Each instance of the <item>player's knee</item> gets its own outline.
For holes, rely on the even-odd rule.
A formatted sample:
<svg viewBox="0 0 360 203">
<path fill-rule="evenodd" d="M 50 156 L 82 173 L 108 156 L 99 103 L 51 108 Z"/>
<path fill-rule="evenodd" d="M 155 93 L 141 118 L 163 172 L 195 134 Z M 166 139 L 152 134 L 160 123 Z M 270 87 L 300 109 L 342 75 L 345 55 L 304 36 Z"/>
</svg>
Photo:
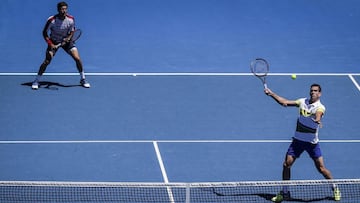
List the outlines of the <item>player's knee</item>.
<svg viewBox="0 0 360 203">
<path fill-rule="evenodd" d="M 79 55 L 77 54 L 70 54 L 71 56 L 74 60 L 74 61 L 78 63 L 79 62 L 81 62 L 81 59 Z"/>
<path fill-rule="evenodd" d="M 283 168 L 291 168 L 292 164 L 289 162 L 285 161 L 283 164 Z"/>
</svg>

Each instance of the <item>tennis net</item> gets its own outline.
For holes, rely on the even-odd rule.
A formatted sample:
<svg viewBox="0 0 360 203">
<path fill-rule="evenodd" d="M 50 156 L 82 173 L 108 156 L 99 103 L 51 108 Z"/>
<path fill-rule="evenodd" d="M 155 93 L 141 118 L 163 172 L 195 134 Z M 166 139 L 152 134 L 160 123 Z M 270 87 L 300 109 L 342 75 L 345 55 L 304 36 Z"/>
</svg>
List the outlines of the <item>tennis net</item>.
<svg viewBox="0 0 360 203">
<path fill-rule="evenodd" d="M 270 202 L 272 198 L 280 191 L 282 187 L 286 186 L 291 193 L 291 198 L 287 201 L 298 202 L 334 202 L 332 186 L 336 185 L 341 190 L 341 202 L 360 202 L 360 179 L 342 179 L 340 180 L 310 180 L 288 181 L 258 181 L 210 183 L 129 183 L 107 182 L 58 182 L 48 181 L 44 182 L 34 181 L 0 181 L 0 202 L 4 203 L 25 202 L 40 202 L 44 203 L 65 202 L 73 203 L 102 202 L 137 202 L 142 203 L 155 202 L 178 203 L 182 202 L 187 203 L 216 202 Z"/>
</svg>

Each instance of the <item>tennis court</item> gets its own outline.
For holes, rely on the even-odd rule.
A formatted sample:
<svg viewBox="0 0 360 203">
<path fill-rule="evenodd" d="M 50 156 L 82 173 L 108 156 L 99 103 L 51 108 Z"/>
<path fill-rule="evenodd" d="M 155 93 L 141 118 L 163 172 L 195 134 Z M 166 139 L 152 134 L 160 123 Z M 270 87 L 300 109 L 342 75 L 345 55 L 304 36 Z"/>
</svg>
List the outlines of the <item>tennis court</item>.
<svg viewBox="0 0 360 203">
<path fill-rule="evenodd" d="M 63 53 L 58 53 L 41 82 L 39 90 L 33 91 L 30 87 L 43 56 L 45 46 L 40 34 L 45 19 L 54 12 L 57 1 L 40 1 L 35 5 L 30 1 L 6 1 L 0 8 L 2 12 L 10 16 L 20 9 L 24 14 L 12 18 L 8 17 L 0 20 L 0 35 L 17 37 L 1 42 L 0 89 L 0 181 L 38 181 L 164 183 L 169 184 L 207 182 L 276 181 L 281 179 L 282 162 L 295 128 L 297 108 L 283 108 L 263 93 L 261 82 L 250 73 L 249 64 L 254 57 L 266 57 L 270 62 L 270 74 L 267 79 L 269 87 L 281 95 L 291 99 L 308 96 L 311 83 L 321 83 L 323 90 L 322 101 L 327 109 L 320 132 L 321 145 L 326 165 L 336 179 L 358 179 L 360 168 L 359 148 L 360 144 L 359 134 L 360 92 L 359 28 L 349 25 L 357 21 L 360 13 L 356 7 L 357 1 L 327 2 L 325 7 L 321 2 L 301 1 L 290 3 L 279 1 L 273 5 L 266 1 L 173 1 L 109 1 L 102 3 L 94 0 L 82 11 L 82 4 L 76 1 L 68 1 L 71 13 L 78 18 L 77 24 L 81 27 L 84 33 L 78 44 L 91 88 L 86 90 L 79 85 L 79 77 L 70 58 Z M 310 158 L 304 153 L 292 168 L 292 180 L 321 180 L 321 176 L 316 170 Z M 99 31 L 84 20 L 87 13 L 95 13 L 108 10 L 93 21 L 104 29 L 116 23 L 111 32 L 103 33 L 105 38 L 112 39 L 110 44 L 99 39 Z M 18 24 L 32 9 L 39 12 L 34 21 L 23 26 Z M 14 23 L 14 30 L 31 30 L 25 37 L 3 28 Z M 289 78 L 292 73 L 298 74 L 296 81 Z M 260 18 L 262 27 L 253 25 Z M 261 16 L 250 15 L 259 9 Z M 266 36 L 255 33 L 263 31 L 264 25 Z M 211 201 L 216 202 L 227 201 L 220 198 Z M 105 21 L 109 18 L 118 20 L 114 22 Z M 25 42 L 27 49 L 19 49 Z M 301 11 L 310 13 L 303 17 Z"/>
</svg>

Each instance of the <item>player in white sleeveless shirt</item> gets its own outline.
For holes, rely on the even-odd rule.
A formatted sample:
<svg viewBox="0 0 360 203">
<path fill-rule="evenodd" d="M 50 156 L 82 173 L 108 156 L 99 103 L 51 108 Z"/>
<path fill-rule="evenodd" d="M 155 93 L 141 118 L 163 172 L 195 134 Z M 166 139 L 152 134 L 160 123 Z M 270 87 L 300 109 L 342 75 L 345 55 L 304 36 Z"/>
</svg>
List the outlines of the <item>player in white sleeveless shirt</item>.
<svg viewBox="0 0 360 203">
<path fill-rule="evenodd" d="M 310 98 L 303 98 L 295 100 L 288 100 L 276 94 L 268 88 L 264 89 L 265 94 L 271 97 L 282 106 L 291 106 L 299 108 L 299 116 L 297 120 L 297 124 L 293 140 L 289 147 L 285 157 L 285 160 L 283 164 L 283 169 L 282 176 L 283 180 L 290 180 L 290 170 L 297 157 L 298 159 L 305 150 L 313 160 L 318 171 L 327 179 L 333 179 L 331 172 L 325 167 L 323 158 L 319 143 L 318 131 L 321 126 L 321 120 L 325 112 L 325 106 L 320 102 L 321 92 L 321 86 L 318 84 L 312 84 L 310 88 Z M 287 187 L 283 187 L 282 191 L 271 200 L 274 202 L 280 202 L 287 199 L 290 199 L 290 192 Z M 341 196 L 339 189 L 335 184 L 332 188 L 334 192 L 334 199 L 339 201 Z"/>
<path fill-rule="evenodd" d="M 74 43 L 70 41 L 72 34 L 75 30 L 75 24 L 74 17 L 67 13 L 68 5 L 66 2 L 59 2 L 57 5 L 58 14 L 55 15 L 48 18 L 43 30 L 43 36 L 48 45 L 47 47 L 45 60 L 44 60 L 39 69 L 35 80 L 32 85 L 32 89 L 39 89 L 39 81 L 41 77 L 50 63 L 52 59 L 55 55 L 58 49 L 55 45 L 63 42 L 66 44 L 61 47 L 76 61 L 76 66 L 80 75 L 80 84 L 84 87 L 89 88 L 90 84 L 86 81 L 83 67 L 82 62 L 80 58 L 79 53 Z M 48 36 L 48 32 L 50 32 L 50 36 Z"/>
</svg>

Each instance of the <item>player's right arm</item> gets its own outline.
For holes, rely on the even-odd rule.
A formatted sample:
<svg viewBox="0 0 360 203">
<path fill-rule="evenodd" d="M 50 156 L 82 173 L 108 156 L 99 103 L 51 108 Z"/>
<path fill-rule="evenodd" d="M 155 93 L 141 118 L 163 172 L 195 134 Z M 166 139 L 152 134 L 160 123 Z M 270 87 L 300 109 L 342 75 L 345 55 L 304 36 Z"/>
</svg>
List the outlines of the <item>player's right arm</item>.
<svg viewBox="0 0 360 203">
<path fill-rule="evenodd" d="M 289 100 L 285 98 L 278 95 L 271 90 L 272 89 L 267 88 L 265 89 L 264 90 L 265 94 L 271 97 L 278 103 L 281 105 L 286 107 L 287 106 L 297 106 L 299 105 L 297 101 L 293 100 Z"/>
<path fill-rule="evenodd" d="M 55 45 L 54 44 L 48 35 L 48 32 L 50 28 L 50 25 L 53 19 L 53 17 L 50 17 L 47 21 L 43 29 L 42 34 L 44 39 L 49 46 L 53 49 L 55 48 Z"/>
</svg>

